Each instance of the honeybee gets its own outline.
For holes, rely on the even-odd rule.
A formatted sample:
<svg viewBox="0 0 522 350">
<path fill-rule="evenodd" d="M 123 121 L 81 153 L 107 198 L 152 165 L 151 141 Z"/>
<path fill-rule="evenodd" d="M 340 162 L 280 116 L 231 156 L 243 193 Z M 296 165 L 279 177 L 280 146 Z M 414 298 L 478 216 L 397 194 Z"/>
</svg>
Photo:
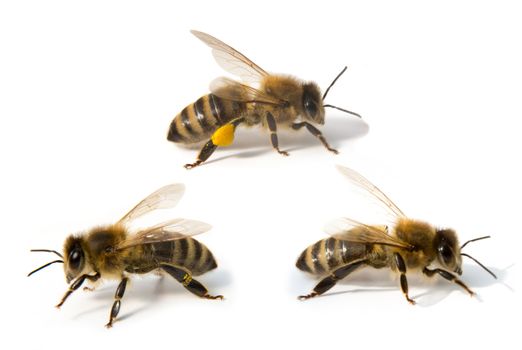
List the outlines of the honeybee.
<svg viewBox="0 0 522 350">
<path fill-rule="evenodd" d="M 105 325 L 110 329 L 119 312 L 122 298 L 131 274 L 144 274 L 154 271 L 165 272 L 173 277 L 191 292 L 200 297 L 210 299 L 224 299 L 221 295 L 214 296 L 209 294 L 206 288 L 191 276 L 197 276 L 216 268 L 217 264 L 211 251 L 205 245 L 190 237 L 210 230 L 211 226 L 199 221 L 177 218 L 132 233 L 128 226 L 133 220 L 154 210 L 174 207 L 182 197 L 185 187 L 181 184 L 171 184 L 157 190 L 141 201 L 115 224 L 97 227 L 83 234 L 74 234 L 67 237 L 63 249 L 63 255 L 54 250 L 42 249 L 34 249 L 33 252 L 50 252 L 56 254 L 61 259 L 52 261 L 30 272 L 29 276 L 52 264 L 63 263 L 66 280 L 70 286 L 56 307 L 60 308 L 71 294 L 81 286 L 86 280 L 94 285 L 102 279 L 116 279 L 120 281 L 115 294 L 115 300 L 110 311 L 109 322 Z M 94 288 L 85 287 L 84 289 L 93 290 Z"/>
<path fill-rule="evenodd" d="M 333 81 L 322 96 L 320 88 L 313 82 L 306 82 L 290 76 L 270 74 L 242 54 L 228 45 L 208 34 L 193 30 L 192 34 L 212 48 L 212 52 L 218 64 L 228 72 L 240 77 L 244 83 L 224 77 L 216 78 L 210 85 L 210 94 L 205 95 L 183 109 L 171 122 L 167 137 L 169 141 L 185 144 L 194 144 L 206 141 L 199 154 L 196 162 L 184 165 L 188 169 L 195 167 L 206 161 L 218 146 L 228 146 L 233 142 L 235 129 L 240 125 L 252 126 L 260 124 L 270 131 L 270 137 L 273 148 L 282 155 L 288 156 L 288 152 L 279 149 L 277 127 L 281 127 L 299 130 L 304 127 L 313 135 L 317 137 L 328 150 L 337 154 L 337 150 L 332 148 L 314 124 L 324 125 L 325 107 L 334 108 L 361 118 L 359 114 L 328 104 L 323 103 L 330 89 L 347 68 L 346 66 Z M 255 84 L 256 87 L 246 84 Z"/>
<path fill-rule="evenodd" d="M 375 268 L 389 268 L 400 275 L 400 284 L 402 292 L 409 303 L 415 304 L 408 294 L 407 272 L 420 272 L 429 277 L 437 275 L 457 284 L 473 297 L 474 292 L 458 278 L 462 273 L 462 256 L 470 258 L 495 278 L 495 274 L 474 258 L 461 251 L 468 243 L 488 238 L 489 236 L 472 239 L 459 246 L 457 234 L 453 229 L 435 227 L 427 223 L 409 218 L 380 190 L 364 177 L 351 169 L 338 166 L 339 170 L 354 184 L 370 194 L 387 208 L 396 221 L 390 233 L 387 226 L 367 225 L 348 218 L 337 219 L 328 225 L 325 230 L 331 237 L 319 241 L 305 249 L 298 258 L 296 265 L 298 269 L 323 277 L 310 294 L 299 296 L 299 300 L 305 300 L 322 294 L 329 290 L 340 280 L 359 268 L 367 266 Z"/>
</svg>

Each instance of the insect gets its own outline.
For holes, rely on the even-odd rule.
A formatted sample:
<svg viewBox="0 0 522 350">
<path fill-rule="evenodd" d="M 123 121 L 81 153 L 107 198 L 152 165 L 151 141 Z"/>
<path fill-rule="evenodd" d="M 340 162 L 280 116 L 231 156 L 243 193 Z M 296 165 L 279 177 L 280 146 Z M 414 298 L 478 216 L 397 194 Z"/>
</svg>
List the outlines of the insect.
<svg viewBox="0 0 522 350">
<path fill-rule="evenodd" d="M 332 237 L 320 240 L 303 251 L 295 264 L 300 270 L 323 277 L 310 294 L 299 296 L 299 299 L 304 300 L 321 295 L 333 287 L 339 281 L 357 269 L 367 266 L 375 268 L 389 268 L 400 275 L 400 286 L 407 301 L 414 305 L 416 302 L 408 296 L 407 272 L 416 271 L 430 277 L 437 275 L 457 284 L 472 296 L 475 293 L 458 278 L 462 273 L 462 256 L 469 257 L 495 278 L 494 274 L 477 260 L 461 250 L 469 243 L 488 238 L 489 236 L 472 239 L 459 246 L 457 234 L 454 230 L 446 228 L 437 228 L 427 223 L 409 218 L 382 192 L 363 176 L 351 169 L 338 166 L 339 170 L 350 179 L 352 183 L 370 194 L 387 208 L 396 221 L 390 233 L 387 226 L 367 225 L 348 218 L 338 219 L 328 225 L 325 231 Z"/>
<path fill-rule="evenodd" d="M 52 261 L 32 271 L 29 276 L 52 264 L 63 263 L 66 280 L 70 286 L 56 307 L 60 308 L 71 294 L 87 281 L 94 285 L 102 279 L 116 279 L 120 281 L 115 294 L 115 298 L 106 327 L 111 327 L 120 310 L 121 303 L 130 275 L 148 273 L 153 271 L 164 272 L 172 276 L 188 290 L 200 297 L 210 299 L 224 299 L 221 295 L 214 296 L 209 294 L 206 288 L 191 276 L 197 276 L 216 268 L 217 264 L 210 250 L 205 245 L 190 237 L 210 230 L 211 226 L 199 221 L 177 218 L 132 233 L 128 227 L 132 221 L 154 210 L 174 207 L 182 197 L 185 187 L 181 184 L 171 184 L 157 190 L 141 201 L 115 224 L 93 228 L 86 233 L 68 236 L 64 244 L 63 255 L 54 250 L 42 249 L 34 249 L 33 252 L 50 252 L 58 255 L 61 259 Z M 95 288 L 84 287 L 90 290 Z"/>
<path fill-rule="evenodd" d="M 196 144 L 202 141 L 206 142 L 199 153 L 196 162 L 184 166 L 189 169 L 199 165 L 208 159 L 218 146 L 228 146 L 233 142 L 235 129 L 240 125 L 252 126 L 261 125 L 270 131 L 270 138 L 273 148 L 282 155 L 287 156 L 288 152 L 279 149 L 277 130 L 278 126 L 295 130 L 306 128 L 312 135 L 316 136 L 329 151 L 338 154 L 337 150 L 331 148 L 323 135 L 313 124 L 324 125 L 325 107 L 334 108 L 361 118 L 359 114 L 328 104 L 323 103 L 331 87 L 345 71 L 346 66 L 333 81 L 322 96 L 318 85 L 313 82 L 306 82 L 290 76 L 270 74 L 242 54 L 228 45 L 208 34 L 194 30 L 190 32 L 210 47 L 218 64 L 228 72 L 240 77 L 244 83 L 224 77 L 216 78 L 210 85 L 210 94 L 205 95 L 183 109 L 171 122 L 167 137 L 169 141 L 185 144 Z"/>
</svg>

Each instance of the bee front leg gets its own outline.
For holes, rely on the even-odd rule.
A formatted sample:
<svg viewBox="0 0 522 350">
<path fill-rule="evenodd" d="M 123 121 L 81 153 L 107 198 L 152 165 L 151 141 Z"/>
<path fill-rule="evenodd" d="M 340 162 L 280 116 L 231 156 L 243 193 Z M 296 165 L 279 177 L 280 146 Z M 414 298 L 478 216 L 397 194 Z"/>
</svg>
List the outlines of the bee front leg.
<svg viewBox="0 0 522 350">
<path fill-rule="evenodd" d="M 126 287 L 128 281 L 128 277 L 123 277 L 117 288 L 115 295 L 115 300 L 111 309 L 109 322 L 106 325 L 107 328 L 111 328 L 114 320 L 117 316 L 119 312 L 121 304 L 121 298 L 123 297 Z"/>
<path fill-rule="evenodd" d="M 271 133 L 271 142 L 274 149 L 279 153 L 285 156 L 288 156 L 289 154 L 288 152 L 280 150 L 278 144 L 277 127 L 275 119 L 272 114 L 269 111 L 266 115 L 266 119 L 269 129 Z"/>
<path fill-rule="evenodd" d="M 299 122 L 301 123 L 296 123 L 292 124 L 292 128 L 295 130 L 299 130 L 300 129 L 304 126 L 306 126 L 307 130 L 314 136 L 318 138 L 325 147 L 328 150 L 334 153 L 334 154 L 338 154 L 339 152 L 335 149 L 330 147 L 330 146 L 323 135 L 322 134 L 316 127 L 311 124 L 307 122 Z"/>
<path fill-rule="evenodd" d="M 397 268 L 400 273 L 400 282 L 402 291 L 405 297 L 410 304 L 414 305 L 415 301 L 408 296 L 408 284 L 406 276 L 406 265 L 402 257 L 399 253 L 395 253 L 394 256 L 394 260 Z"/>
<path fill-rule="evenodd" d="M 429 269 L 426 266 L 423 270 L 423 272 L 426 276 L 431 277 L 436 273 L 438 274 L 449 281 L 456 283 L 464 289 L 472 296 L 475 294 L 471 289 L 453 274 L 449 272 L 442 269 L 437 268 L 433 270 Z"/>
<path fill-rule="evenodd" d="M 82 285 L 85 280 L 87 279 L 93 282 L 97 281 L 100 277 L 99 273 L 94 274 L 96 275 L 91 275 L 85 274 L 81 276 L 71 283 L 71 284 L 59 304 L 56 305 L 57 308 L 60 308 L 64 303 L 69 296 Z"/>
<path fill-rule="evenodd" d="M 333 287 L 340 280 L 344 278 L 367 261 L 366 259 L 360 259 L 352 262 L 334 270 L 331 274 L 320 281 L 315 287 L 311 293 L 307 295 L 303 295 L 298 297 L 299 300 L 304 300 L 315 297 L 324 293 Z"/>
<path fill-rule="evenodd" d="M 197 280 L 193 279 L 190 273 L 184 269 L 173 265 L 166 264 L 162 264 L 161 268 L 173 277 L 179 282 L 188 290 L 194 294 L 200 297 L 208 299 L 224 299 L 223 295 L 216 295 L 216 296 L 208 294 L 208 290 L 199 282 Z"/>
</svg>

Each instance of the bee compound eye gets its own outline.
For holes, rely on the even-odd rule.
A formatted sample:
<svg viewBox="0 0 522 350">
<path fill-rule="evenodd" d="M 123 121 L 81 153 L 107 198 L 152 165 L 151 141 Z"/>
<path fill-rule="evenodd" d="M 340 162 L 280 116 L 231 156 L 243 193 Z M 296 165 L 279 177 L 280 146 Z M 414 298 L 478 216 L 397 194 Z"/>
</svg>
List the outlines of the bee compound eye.
<svg viewBox="0 0 522 350">
<path fill-rule="evenodd" d="M 82 262 L 83 256 L 81 249 L 77 248 L 75 248 L 70 252 L 69 257 L 69 264 L 70 268 L 74 270 L 78 270 L 80 267 Z"/>
<path fill-rule="evenodd" d="M 309 100 L 306 100 L 304 105 L 305 109 L 310 116 L 314 118 L 317 113 L 317 105 L 312 101 L 308 99 Z"/>
<path fill-rule="evenodd" d="M 449 264 L 453 259 L 453 252 L 450 246 L 449 245 L 444 243 L 439 248 L 439 253 L 444 263 Z"/>
</svg>

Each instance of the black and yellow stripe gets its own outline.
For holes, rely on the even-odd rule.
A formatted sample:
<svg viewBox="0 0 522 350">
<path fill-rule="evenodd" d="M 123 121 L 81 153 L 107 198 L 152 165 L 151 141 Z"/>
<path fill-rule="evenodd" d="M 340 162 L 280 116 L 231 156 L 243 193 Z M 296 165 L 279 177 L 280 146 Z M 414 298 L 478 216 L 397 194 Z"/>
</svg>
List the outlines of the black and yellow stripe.
<svg viewBox="0 0 522 350">
<path fill-rule="evenodd" d="M 200 275 L 217 267 L 217 264 L 210 250 L 203 244 L 194 239 L 188 237 L 186 238 L 171 242 L 173 245 L 170 263 L 184 268 L 191 272 L 195 276 Z"/>
<path fill-rule="evenodd" d="M 192 275 L 197 276 L 216 268 L 217 264 L 213 255 L 209 249 L 203 244 L 192 238 L 188 237 L 178 240 L 155 243 L 141 246 L 139 251 L 134 254 L 128 255 L 126 263 L 127 266 L 126 271 L 133 273 L 147 273 L 159 267 L 158 264 L 168 264 L 180 267 L 190 272 Z"/>
<path fill-rule="evenodd" d="M 316 275 L 323 275 L 331 272 L 337 268 L 343 266 L 351 261 L 365 257 L 368 252 L 368 248 L 365 244 L 343 241 L 332 237 L 318 241 L 311 245 L 304 250 L 299 257 L 296 263 L 296 267 L 301 270 Z"/>
<path fill-rule="evenodd" d="M 193 103 L 184 108 L 171 122 L 167 137 L 168 140 L 177 143 L 189 144 L 198 142 L 208 140 L 213 133 L 221 126 L 236 118 L 240 117 L 245 110 L 245 105 L 244 103 L 223 99 L 213 94 L 209 94 L 203 96 Z"/>
</svg>

